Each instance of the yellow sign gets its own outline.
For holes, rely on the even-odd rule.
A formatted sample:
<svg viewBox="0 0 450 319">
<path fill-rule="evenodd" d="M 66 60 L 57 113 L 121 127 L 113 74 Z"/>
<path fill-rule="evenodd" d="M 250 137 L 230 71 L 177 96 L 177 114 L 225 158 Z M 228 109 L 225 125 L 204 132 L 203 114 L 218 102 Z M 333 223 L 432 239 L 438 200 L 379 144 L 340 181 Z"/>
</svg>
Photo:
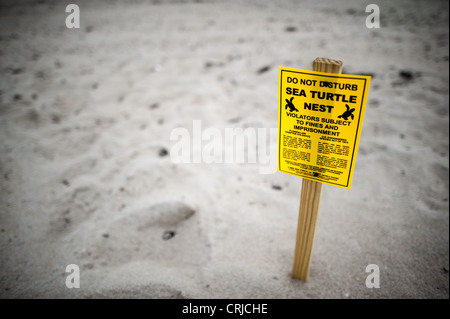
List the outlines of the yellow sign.
<svg viewBox="0 0 450 319">
<path fill-rule="evenodd" d="M 278 151 L 278 171 L 308 179 L 336 186 L 347 188 L 351 187 L 352 176 L 361 132 L 370 81 L 370 76 L 336 74 L 302 70 L 280 67 L 279 76 Z"/>
</svg>

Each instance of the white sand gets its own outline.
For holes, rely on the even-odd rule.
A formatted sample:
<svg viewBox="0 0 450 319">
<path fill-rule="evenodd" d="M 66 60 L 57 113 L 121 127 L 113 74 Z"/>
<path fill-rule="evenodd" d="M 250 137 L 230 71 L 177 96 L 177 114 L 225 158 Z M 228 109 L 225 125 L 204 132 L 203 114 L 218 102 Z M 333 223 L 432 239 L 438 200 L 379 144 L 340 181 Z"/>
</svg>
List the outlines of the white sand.
<svg viewBox="0 0 450 319">
<path fill-rule="evenodd" d="M 79 298 L 84 297 L 129 298 L 449 298 L 449 120 L 448 1 L 377 1 L 381 12 L 381 29 L 365 28 L 367 1 L 276 1 L 177 3 L 76 1 L 81 11 L 81 29 L 66 29 L 65 3 L 22 1 L 2 2 L 0 14 L 0 186 L 0 298 Z M 277 128 L 278 66 L 310 69 L 316 56 L 343 60 L 345 73 L 373 75 L 351 190 L 325 185 L 309 280 L 306 284 L 290 277 L 297 225 L 301 179 L 284 173 L 259 174 L 260 164 L 175 164 L 169 155 L 159 156 L 162 147 L 169 151 L 175 142 L 169 139 L 174 128 L 185 127 L 192 133 L 193 120 L 201 120 L 202 127 Z M 65 284 L 67 264 L 78 264 L 81 272 L 81 289 L 67 289 Z M 377 264 L 380 269 L 380 289 L 370 289 L 365 286 L 367 264 Z M 167 241 L 162 238 L 165 231 L 175 231 L 175 236 Z M 401 76 L 401 70 L 411 73 L 411 80 Z M 267 72 L 257 73 L 265 65 L 271 67 Z"/>
</svg>

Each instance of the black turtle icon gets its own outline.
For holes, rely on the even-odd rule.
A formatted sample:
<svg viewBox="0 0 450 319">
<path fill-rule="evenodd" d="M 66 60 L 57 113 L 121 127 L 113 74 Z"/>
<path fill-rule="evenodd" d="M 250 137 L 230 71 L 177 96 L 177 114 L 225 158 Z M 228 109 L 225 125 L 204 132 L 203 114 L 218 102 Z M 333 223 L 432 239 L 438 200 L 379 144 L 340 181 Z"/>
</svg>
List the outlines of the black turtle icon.
<svg viewBox="0 0 450 319">
<path fill-rule="evenodd" d="M 297 111 L 298 113 L 298 109 L 294 106 L 293 102 L 292 102 L 294 97 L 290 97 L 292 98 L 290 100 L 286 99 L 285 99 L 287 103 L 285 107 L 286 110 L 289 106 L 289 110 L 290 112 Z"/>
<path fill-rule="evenodd" d="M 354 108 L 350 109 L 350 108 L 346 103 L 346 106 L 347 110 L 341 115 L 338 116 L 338 118 L 343 118 L 344 120 L 348 120 L 348 117 L 351 117 L 352 121 L 354 118 L 353 112 L 356 110 Z"/>
</svg>

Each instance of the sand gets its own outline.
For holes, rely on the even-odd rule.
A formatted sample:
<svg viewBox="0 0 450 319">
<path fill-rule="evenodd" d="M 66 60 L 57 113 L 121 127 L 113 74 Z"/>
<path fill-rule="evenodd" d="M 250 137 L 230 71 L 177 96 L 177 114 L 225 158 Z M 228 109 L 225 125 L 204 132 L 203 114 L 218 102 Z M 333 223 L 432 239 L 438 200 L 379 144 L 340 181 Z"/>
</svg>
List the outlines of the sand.
<svg viewBox="0 0 450 319">
<path fill-rule="evenodd" d="M 380 9 L 380 28 L 365 28 L 367 1 L 130 1 L 76 1 L 81 11 L 80 29 L 66 29 L 65 3 L 53 1 L 2 1 L 0 7 L 0 252 L 0 298 L 368 298 L 449 298 L 449 34 L 448 1 L 376 1 Z M 176 163 L 172 149 L 177 142 L 169 137 L 178 127 L 193 133 L 195 120 L 200 120 L 202 129 L 217 128 L 221 133 L 227 128 L 277 128 L 278 66 L 311 70 L 315 57 L 326 57 L 344 61 L 344 73 L 371 75 L 372 79 L 351 190 L 324 185 L 309 279 L 307 283 L 291 278 L 302 179 L 278 172 L 260 174 L 265 163 Z M 376 264 L 380 271 L 380 288 L 366 288 L 366 268 L 368 264 Z M 80 266 L 80 288 L 66 288 L 66 265 Z M 273 135 L 266 145 L 277 145 Z"/>
</svg>

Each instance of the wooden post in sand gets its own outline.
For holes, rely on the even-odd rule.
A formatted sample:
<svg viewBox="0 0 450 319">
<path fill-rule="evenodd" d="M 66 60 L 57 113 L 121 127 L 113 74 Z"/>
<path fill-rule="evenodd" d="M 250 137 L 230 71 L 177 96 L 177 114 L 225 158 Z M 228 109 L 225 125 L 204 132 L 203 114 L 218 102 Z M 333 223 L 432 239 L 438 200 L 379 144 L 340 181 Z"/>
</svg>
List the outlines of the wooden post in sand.
<svg viewBox="0 0 450 319">
<path fill-rule="evenodd" d="M 294 263 L 292 273 L 293 277 L 306 282 L 308 279 L 309 273 L 316 227 L 319 211 L 322 192 L 322 183 L 310 180 L 303 179 L 302 186 L 299 213 L 296 244 L 294 256 Z M 313 64 L 313 71 L 341 74 L 343 65 L 342 61 L 321 58 L 317 58 Z"/>
</svg>

